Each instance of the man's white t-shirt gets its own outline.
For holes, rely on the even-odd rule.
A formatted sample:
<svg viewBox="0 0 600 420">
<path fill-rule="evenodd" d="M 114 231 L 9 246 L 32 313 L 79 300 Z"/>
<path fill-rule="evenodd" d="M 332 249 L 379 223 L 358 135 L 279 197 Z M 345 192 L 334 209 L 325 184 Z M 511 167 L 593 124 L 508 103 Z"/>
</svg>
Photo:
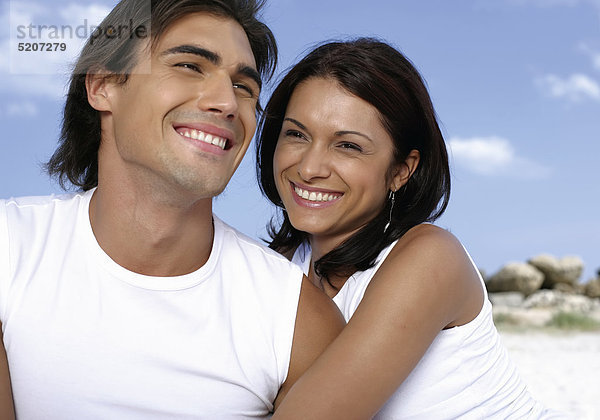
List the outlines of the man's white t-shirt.
<svg viewBox="0 0 600 420">
<path fill-rule="evenodd" d="M 150 277 L 129 271 L 115 263 L 100 247 L 94 236 L 89 219 L 91 191 L 68 195 L 0 200 L 0 313 L 18 419 L 227 419 L 268 417 L 279 389 L 287 375 L 302 275 L 301 270 L 276 253 L 261 246 L 214 217 L 214 242 L 208 262 L 195 272 L 177 277 Z"/>
</svg>

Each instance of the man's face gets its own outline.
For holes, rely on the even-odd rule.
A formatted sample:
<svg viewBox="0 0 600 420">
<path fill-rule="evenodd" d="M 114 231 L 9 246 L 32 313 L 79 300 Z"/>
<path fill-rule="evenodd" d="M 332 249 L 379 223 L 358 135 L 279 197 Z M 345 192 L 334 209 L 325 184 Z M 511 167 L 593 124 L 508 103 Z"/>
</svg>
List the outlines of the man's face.
<svg viewBox="0 0 600 420">
<path fill-rule="evenodd" d="M 150 55 L 145 48 L 141 53 L 136 67 L 150 67 L 151 74 L 136 74 L 136 69 L 124 85 L 112 84 L 109 88 L 111 92 L 110 112 L 112 123 L 106 126 L 114 133 L 104 133 L 99 157 L 102 163 L 103 148 L 113 147 L 113 153 L 104 154 L 114 161 L 101 167 L 119 177 L 130 177 L 137 182 L 145 182 L 177 191 L 191 192 L 198 198 L 207 198 L 219 194 L 224 188 L 243 158 L 256 128 L 255 110 L 260 88 L 260 83 L 253 54 L 245 32 L 236 21 L 204 13 L 195 13 L 176 21 L 162 36 Z"/>
</svg>

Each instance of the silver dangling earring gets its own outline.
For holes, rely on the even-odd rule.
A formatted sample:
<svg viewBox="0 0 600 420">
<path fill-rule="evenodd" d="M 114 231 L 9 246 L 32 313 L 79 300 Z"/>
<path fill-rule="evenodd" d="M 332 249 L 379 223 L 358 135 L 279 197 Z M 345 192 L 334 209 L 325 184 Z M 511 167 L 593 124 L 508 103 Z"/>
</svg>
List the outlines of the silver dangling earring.
<svg viewBox="0 0 600 420">
<path fill-rule="evenodd" d="M 384 229 L 384 233 L 386 233 L 390 225 L 392 220 L 392 216 L 395 200 L 395 195 L 396 191 L 390 190 L 388 198 L 389 198 L 391 202 L 389 216 L 388 221 L 385 226 Z"/>
</svg>

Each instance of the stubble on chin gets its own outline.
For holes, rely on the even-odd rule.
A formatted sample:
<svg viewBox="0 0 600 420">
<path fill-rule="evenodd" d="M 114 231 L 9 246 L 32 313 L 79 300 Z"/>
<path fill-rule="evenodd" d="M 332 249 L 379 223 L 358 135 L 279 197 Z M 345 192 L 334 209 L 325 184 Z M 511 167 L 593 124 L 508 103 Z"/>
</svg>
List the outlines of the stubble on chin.
<svg viewBox="0 0 600 420">
<path fill-rule="evenodd" d="M 191 167 L 187 165 L 182 164 L 182 162 L 171 155 L 166 153 L 161 153 L 159 157 L 171 178 L 171 182 L 183 190 L 188 191 L 199 198 L 210 198 L 215 197 L 222 193 L 227 185 L 230 177 L 218 176 L 209 166 L 199 165 Z M 206 157 L 207 162 L 212 158 Z"/>
</svg>

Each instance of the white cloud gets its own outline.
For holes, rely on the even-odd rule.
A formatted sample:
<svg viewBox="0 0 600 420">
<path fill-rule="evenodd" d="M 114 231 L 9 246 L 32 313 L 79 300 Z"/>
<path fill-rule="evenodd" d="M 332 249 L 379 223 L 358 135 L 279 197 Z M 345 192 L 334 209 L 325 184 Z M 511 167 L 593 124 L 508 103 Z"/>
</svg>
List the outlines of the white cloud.
<svg viewBox="0 0 600 420">
<path fill-rule="evenodd" d="M 452 163 L 458 167 L 462 167 L 477 174 L 488 176 L 507 176 L 515 178 L 547 178 L 550 174 L 550 169 L 527 158 L 518 156 L 514 148 L 506 138 L 495 136 L 475 137 L 468 138 L 452 137 L 448 142 Z"/>
<path fill-rule="evenodd" d="M 96 3 L 84 6 L 73 3 L 60 8 L 48 8 L 37 3 L 17 1 L 11 8 L 10 15 L 10 69 L 13 74 L 53 74 L 69 72 L 70 66 L 75 60 L 87 38 L 104 17 L 111 10 L 107 7 Z M 53 44 L 52 50 L 18 51 L 18 44 L 23 43 L 38 43 L 33 47 L 37 47 L 43 42 Z"/>
<path fill-rule="evenodd" d="M 598 70 L 600 70 L 600 52 L 597 51 L 593 49 L 588 45 L 584 43 L 580 43 L 578 47 L 579 50 L 583 53 L 589 57 L 592 62 L 593 67 Z"/>
<path fill-rule="evenodd" d="M 55 75 L 4 75 L 0 74 L 0 92 L 7 92 L 13 96 L 34 98 L 42 98 L 54 100 L 60 99 L 66 94 L 65 79 L 63 76 Z"/>
<path fill-rule="evenodd" d="M 38 109 L 35 103 L 28 101 L 24 101 L 22 102 L 12 103 L 5 106 L 4 112 L 7 116 L 12 117 L 32 117 L 38 115 Z"/>
<path fill-rule="evenodd" d="M 510 0 L 511 3 L 515 3 L 521 5 L 532 5 L 542 7 L 567 6 L 574 6 L 582 2 L 581 0 Z"/>
<path fill-rule="evenodd" d="M 3 39 L 9 36 L 10 32 L 9 31 L 9 26 L 6 24 L 10 21 L 9 6 L 9 2 L 2 2 L 0 5 L 0 22 L 2 23 L 0 26 L 0 38 Z"/>
<path fill-rule="evenodd" d="M 2 75 L 9 72 L 10 67 L 9 64 L 8 60 L 6 59 L 6 55 L 4 55 L 4 59 L 0 60 L 0 75 Z M 8 40 L 0 40 L 0 51 L 5 52 L 9 47 L 10 49 L 10 45 Z M 0 83 L 1 81 L 1 76 L 0 78 Z"/>
<path fill-rule="evenodd" d="M 515 4 L 521 6 L 526 6 L 530 5 L 532 6 L 544 8 L 555 7 L 573 7 L 581 5 L 586 6 L 591 6 L 600 19 L 600 0 L 506 0 L 510 3 Z"/>
<path fill-rule="evenodd" d="M 582 4 L 588 4 L 600 9 L 600 0 L 509 0 L 509 2 L 514 3 L 520 5 L 530 5 L 547 8 L 548 7 L 564 6 L 571 7 L 576 6 Z"/>
<path fill-rule="evenodd" d="M 83 6 L 73 3 L 61 9 L 60 14 L 64 20 L 73 24 L 82 24 L 87 19 L 88 24 L 96 26 L 107 16 L 111 9 L 112 8 L 99 4 L 94 4 Z"/>
<path fill-rule="evenodd" d="M 586 99 L 590 99 L 600 101 L 600 86 L 595 80 L 584 74 L 577 73 L 572 75 L 565 79 L 553 74 L 543 76 L 536 79 L 535 83 L 542 92 L 549 96 L 557 98 L 564 98 L 573 102 L 580 102 Z"/>
<path fill-rule="evenodd" d="M 509 164 L 514 155 L 514 150 L 507 140 L 497 137 L 489 137 L 487 138 L 472 138 L 466 139 L 456 138 L 452 138 L 449 143 L 453 156 L 456 161 L 463 163 L 476 172 L 481 173 L 492 173 Z"/>
<path fill-rule="evenodd" d="M 52 74 L 15 74 L 11 73 L 7 60 L 0 60 L 0 92 L 7 93 L 23 97 L 40 97 L 52 99 L 60 99 L 65 93 L 65 84 L 67 79 L 68 69 Z M 0 45 L 0 50 L 6 51 L 9 47 L 9 40 L 4 40 Z M 31 65 L 40 65 L 34 63 Z"/>
<path fill-rule="evenodd" d="M 102 0 L 83 6 L 73 3 L 67 4 L 59 8 L 53 8 L 41 1 L 30 1 L 18 0 L 10 3 L 10 14 L 8 6 L 2 8 L 2 20 L 10 22 L 9 29 L 0 31 L 0 50 L 10 52 L 8 59 L 0 59 L 0 92 L 7 92 L 18 97 L 60 99 L 65 93 L 65 86 L 73 64 L 85 40 L 78 37 L 82 32 L 74 31 L 77 26 L 87 25 L 87 27 L 96 26 L 110 10 L 109 6 L 102 4 Z M 36 28 L 42 25 L 49 25 L 61 28 L 65 26 L 71 26 L 74 30 L 61 32 L 67 34 L 63 39 L 47 39 L 49 30 L 42 31 L 45 38 L 38 39 L 36 30 L 32 31 L 35 39 L 21 39 L 17 37 L 22 33 L 16 28 L 20 25 L 26 27 L 32 23 Z M 41 42 L 45 41 L 62 42 L 66 43 L 66 51 L 36 52 L 17 52 L 17 45 L 19 41 Z M 87 29 L 87 35 L 92 31 Z M 76 35 L 70 36 L 71 32 Z"/>
</svg>

